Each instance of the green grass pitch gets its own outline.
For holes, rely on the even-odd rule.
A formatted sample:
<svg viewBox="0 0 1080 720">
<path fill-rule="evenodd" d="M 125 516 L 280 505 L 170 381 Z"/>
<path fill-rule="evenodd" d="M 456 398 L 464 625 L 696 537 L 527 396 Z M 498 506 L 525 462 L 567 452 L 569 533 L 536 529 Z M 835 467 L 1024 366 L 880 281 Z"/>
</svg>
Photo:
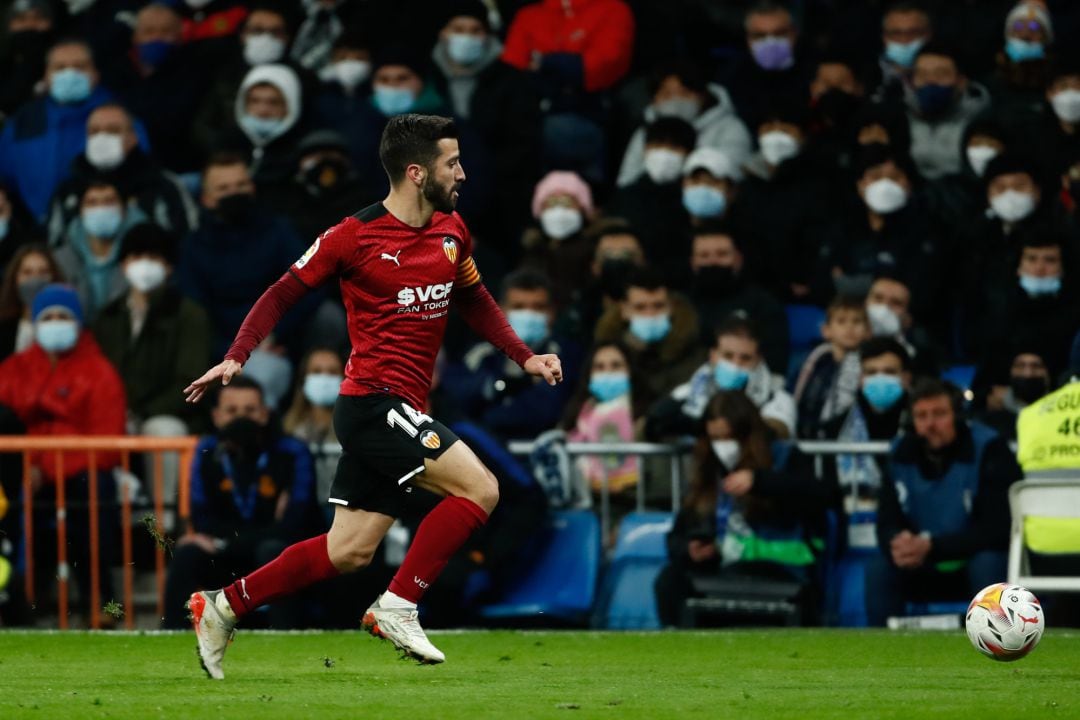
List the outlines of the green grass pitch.
<svg viewBox="0 0 1080 720">
<path fill-rule="evenodd" d="M 0 632 L 0 718 L 181 718 L 191 720 L 302 718 L 422 718 L 478 720 L 482 718 L 768 718 L 772 719 L 869 718 L 1080 717 L 1080 632 L 1051 631 L 1029 657 L 1015 663 L 997 663 L 978 655 L 962 632 L 891 633 L 883 631 L 801 630 L 635 633 L 481 631 L 432 635 L 449 660 L 442 666 L 421 666 L 399 659 L 391 646 L 361 633 L 239 633 L 226 658 L 224 682 L 206 680 L 195 659 L 193 634 L 160 634 Z"/>
</svg>

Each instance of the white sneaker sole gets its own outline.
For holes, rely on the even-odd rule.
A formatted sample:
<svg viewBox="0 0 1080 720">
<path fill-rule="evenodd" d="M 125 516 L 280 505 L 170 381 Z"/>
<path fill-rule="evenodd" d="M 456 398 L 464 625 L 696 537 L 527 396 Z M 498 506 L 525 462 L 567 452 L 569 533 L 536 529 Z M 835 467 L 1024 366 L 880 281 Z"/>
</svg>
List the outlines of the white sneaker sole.
<svg viewBox="0 0 1080 720">
<path fill-rule="evenodd" d="M 384 633 L 380 627 L 375 613 L 369 609 L 364 615 L 361 624 L 361 628 L 377 638 L 389 641 L 405 656 L 415 660 L 422 664 L 439 664 L 445 662 L 445 657 L 436 657 L 425 655 L 405 645 L 393 635 Z"/>
</svg>

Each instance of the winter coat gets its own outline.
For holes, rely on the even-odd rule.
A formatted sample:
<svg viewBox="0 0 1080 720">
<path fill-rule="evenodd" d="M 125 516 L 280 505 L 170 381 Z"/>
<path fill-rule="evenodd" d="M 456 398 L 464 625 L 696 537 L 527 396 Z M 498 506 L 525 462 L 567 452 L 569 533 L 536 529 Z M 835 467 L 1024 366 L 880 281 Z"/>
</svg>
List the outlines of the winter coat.
<svg viewBox="0 0 1080 720">
<path fill-rule="evenodd" d="M 199 305 L 180 295 L 177 289 L 166 286 L 151 292 L 149 308 L 140 333 L 132 338 L 131 313 L 126 295 L 117 299 L 104 308 L 93 325 L 93 331 L 104 353 L 121 374 L 131 412 L 141 420 L 158 415 L 169 415 L 186 419 L 193 414 L 194 407 L 184 401 L 183 388 L 202 373 L 210 362 L 210 326 L 206 313 Z"/>
<path fill-rule="evenodd" d="M 971 82 L 951 111 L 943 117 L 932 121 L 925 119 L 919 114 L 917 102 L 913 93 L 909 91 L 906 98 L 911 140 L 910 154 L 923 178 L 932 179 L 961 173 L 965 166 L 964 151 L 962 143 L 966 128 L 974 118 L 989 107 L 991 103 L 989 92 L 981 84 Z"/>
<path fill-rule="evenodd" d="M 72 350 L 59 356 L 54 367 L 44 350 L 36 343 L 27 349 L 10 357 L 0 365 L 0 404 L 12 409 L 32 436 L 99 435 L 125 435 L 126 403 L 124 388 L 118 373 L 105 357 L 90 332 L 83 332 Z M 63 455 L 63 471 L 67 478 L 85 471 L 89 466 L 88 454 L 71 452 Z M 51 453 L 31 453 L 31 462 L 41 468 L 44 477 L 51 482 L 56 481 L 55 462 Z M 117 466 L 121 460 L 118 452 L 97 451 L 96 456 L 98 470 Z"/>
<path fill-rule="evenodd" d="M 671 329 L 666 337 L 658 342 L 643 346 L 641 342 L 630 334 L 628 321 L 624 320 L 619 305 L 613 305 L 606 310 L 597 323 L 594 335 L 594 343 L 619 341 L 627 344 L 630 352 L 630 363 L 636 378 L 639 374 L 646 382 L 640 394 L 642 404 L 648 406 L 669 392 L 691 375 L 704 359 L 705 353 L 700 341 L 697 313 L 687 299 L 674 293 L 669 293 L 671 304 Z"/>
<path fill-rule="evenodd" d="M 105 171 L 93 167 L 82 153 L 72 164 L 71 176 L 59 186 L 51 201 L 47 225 L 49 240 L 53 246 L 60 244 L 64 233 L 73 219 L 78 216 L 81 192 L 91 178 L 101 178 L 116 184 L 123 196 L 130 197 L 149 220 L 181 237 L 196 227 L 198 220 L 198 207 L 179 178 L 174 174 L 160 167 L 156 161 L 136 146 L 118 167 Z"/>
<path fill-rule="evenodd" d="M 715 104 L 706 108 L 691 123 L 697 132 L 696 147 L 710 147 L 724 152 L 735 167 L 741 167 L 750 157 L 752 146 L 751 134 L 737 114 L 728 92 L 721 85 L 709 84 L 708 90 Z M 644 112 L 645 123 L 634 132 L 624 153 L 616 184 L 621 187 L 629 185 L 644 174 L 645 127 L 659 117 L 654 107 L 650 105 Z"/>
<path fill-rule="evenodd" d="M 631 65 L 635 28 L 634 16 L 627 4 L 621 0 L 541 0 L 521 9 L 511 23 L 502 59 L 508 64 L 521 70 L 528 70 L 536 52 L 541 55 L 540 75 L 557 75 L 562 82 L 590 92 L 608 89 L 625 76 Z"/>
</svg>

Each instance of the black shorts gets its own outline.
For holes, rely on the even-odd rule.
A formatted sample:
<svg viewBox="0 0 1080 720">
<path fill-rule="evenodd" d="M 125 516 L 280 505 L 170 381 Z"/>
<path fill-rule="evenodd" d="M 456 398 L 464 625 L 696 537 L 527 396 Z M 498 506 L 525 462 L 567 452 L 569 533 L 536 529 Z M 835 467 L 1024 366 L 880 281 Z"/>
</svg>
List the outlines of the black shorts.
<svg viewBox="0 0 1080 720">
<path fill-rule="evenodd" d="M 394 517 L 400 516 L 408 487 L 405 483 L 424 469 L 426 459 L 436 459 L 459 439 L 443 424 L 415 409 L 407 401 L 395 396 L 378 394 L 362 396 L 339 395 L 335 404 L 333 420 L 335 431 L 343 449 L 329 496 L 329 503 L 380 513 Z"/>
</svg>

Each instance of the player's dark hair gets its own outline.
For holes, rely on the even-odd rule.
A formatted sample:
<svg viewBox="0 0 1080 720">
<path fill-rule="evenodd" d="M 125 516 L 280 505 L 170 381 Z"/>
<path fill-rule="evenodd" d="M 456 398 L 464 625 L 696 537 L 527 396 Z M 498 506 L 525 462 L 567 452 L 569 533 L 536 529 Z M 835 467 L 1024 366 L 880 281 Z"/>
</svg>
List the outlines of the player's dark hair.
<svg viewBox="0 0 1080 720">
<path fill-rule="evenodd" d="M 440 153 L 438 142 L 444 139 L 456 139 L 458 135 L 457 129 L 452 119 L 439 116 L 414 114 L 395 115 L 388 122 L 383 132 L 379 146 L 379 157 L 392 185 L 398 183 L 404 177 L 407 166 L 417 164 L 429 169 Z"/>
<path fill-rule="evenodd" d="M 747 338 L 755 342 L 760 349 L 761 340 L 759 332 L 744 311 L 736 311 L 725 317 L 717 327 L 714 334 L 714 347 L 721 337 L 727 336 Z"/>
<path fill-rule="evenodd" d="M 627 290 L 633 287 L 653 291 L 663 288 L 668 288 L 668 283 L 662 272 L 657 268 L 649 266 L 636 266 L 628 273 L 625 286 Z"/>
<path fill-rule="evenodd" d="M 551 296 L 553 292 L 551 280 L 544 272 L 531 268 L 522 268 L 508 274 L 503 280 L 501 288 L 504 299 L 508 291 L 516 289 L 528 291 L 543 290 Z"/>
<path fill-rule="evenodd" d="M 648 125 L 645 130 L 645 144 L 658 143 L 677 146 L 689 153 L 695 148 L 697 133 L 693 126 L 681 118 L 664 116 L 657 119 Z"/>
<path fill-rule="evenodd" d="M 911 359 L 910 354 L 904 346 L 893 337 L 874 337 L 863 342 L 859 347 L 860 360 L 865 360 L 889 354 L 894 354 L 899 358 L 904 371 L 910 371 Z"/>
</svg>

